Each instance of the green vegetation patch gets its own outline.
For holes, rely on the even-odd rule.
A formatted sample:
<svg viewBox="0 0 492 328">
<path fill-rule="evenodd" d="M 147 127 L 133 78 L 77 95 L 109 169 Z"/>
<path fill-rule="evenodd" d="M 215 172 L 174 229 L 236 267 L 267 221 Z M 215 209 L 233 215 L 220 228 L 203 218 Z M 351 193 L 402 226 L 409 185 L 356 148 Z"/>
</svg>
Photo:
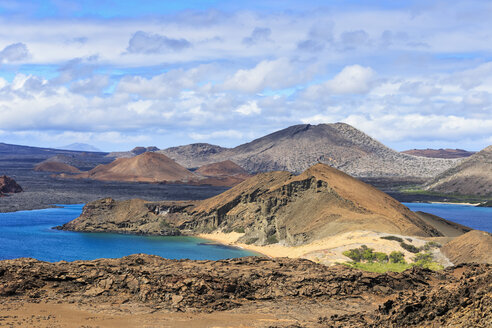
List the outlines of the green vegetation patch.
<svg viewBox="0 0 492 328">
<path fill-rule="evenodd" d="M 381 273 L 389 271 L 396 272 L 400 272 L 415 266 L 421 267 L 436 271 L 443 269 L 443 266 L 433 261 L 433 257 L 430 252 L 422 253 L 417 253 L 413 259 L 414 263 L 406 263 L 403 252 L 395 251 L 392 252 L 388 255 L 381 252 L 374 252 L 373 248 L 369 248 L 365 245 L 363 245 L 359 248 L 353 248 L 342 253 L 353 261 L 344 263 L 343 264 L 351 267 L 367 271 Z"/>
<path fill-rule="evenodd" d="M 395 241 L 399 242 L 403 242 L 403 239 L 399 237 L 390 235 L 391 236 L 385 236 L 379 237 L 382 239 Z"/>
<path fill-rule="evenodd" d="M 412 253 L 419 253 L 420 251 L 420 249 L 413 245 L 405 243 L 406 242 L 401 242 L 400 245 L 402 248 Z"/>
</svg>

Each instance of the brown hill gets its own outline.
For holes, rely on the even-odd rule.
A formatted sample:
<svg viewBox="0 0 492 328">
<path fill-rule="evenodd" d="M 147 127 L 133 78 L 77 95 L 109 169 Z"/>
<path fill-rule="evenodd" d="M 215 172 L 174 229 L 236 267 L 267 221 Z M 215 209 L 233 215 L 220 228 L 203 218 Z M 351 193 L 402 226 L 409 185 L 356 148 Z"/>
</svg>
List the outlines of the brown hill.
<svg viewBox="0 0 492 328">
<path fill-rule="evenodd" d="M 78 175 L 79 178 L 87 178 L 96 180 L 117 181 L 144 182 L 188 182 L 196 179 L 196 176 L 191 172 L 164 155 L 152 152 L 146 152 L 142 154 L 131 158 L 118 158 L 109 164 L 103 165 L 99 165 L 88 172 Z"/>
<path fill-rule="evenodd" d="M 154 152 L 159 150 L 160 149 L 154 146 L 147 147 L 137 146 L 138 147 L 134 147 L 131 151 L 116 152 L 112 152 L 107 155 L 107 157 L 114 158 L 129 158 L 142 154 L 146 152 Z"/>
<path fill-rule="evenodd" d="M 298 245 L 347 231 L 366 230 L 406 235 L 427 236 L 443 236 L 440 232 L 390 196 L 366 184 L 324 164 L 318 164 L 297 176 L 287 172 L 275 172 L 259 174 L 246 180 L 233 188 L 217 196 L 202 201 L 182 203 L 146 203 L 144 212 L 150 212 L 164 221 L 163 226 L 170 226 L 196 233 L 218 230 L 227 231 L 245 231 L 240 241 L 262 245 L 279 242 L 288 245 Z M 102 210 L 103 206 L 87 205 L 80 217 L 62 227 L 66 230 L 102 231 L 100 223 L 107 214 Z M 148 223 L 125 214 L 117 226 L 134 226 Z M 140 233 L 145 231 L 133 230 Z"/>
<path fill-rule="evenodd" d="M 199 184 L 208 184 L 216 186 L 232 186 L 236 185 L 240 183 L 251 176 L 250 174 L 238 165 L 233 162 L 227 159 L 226 161 L 204 165 L 193 172 L 196 174 L 205 177 L 205 179 L 200 180 Z"/>
<path fill-rule="evenodd" d="M 327 164 L 353 176 L 362 177 L 416 177 L 420 179 L 424 177 L 433 177 L 458 163 L 460 159 L 442 159 L 418 157 L 400 153 L 389 148 L 362 132 L 347 124 L 342 123 L 312 125 L 307 124 L 292 126 L 231 149 L 205 144 L 196 144 L 170 148 L 159 151 L 186 167 L 190 168 L 230 159 L 251 173 L 264 172 L 280 170 L 298 173 L 319 162 Z"/>
<path fill-rule="evenodd" d="M 15 180 L 9 177 L 10 176 L 2 175 L 4 176 L 0 176 L 0 196 L 4 194 L 11 193 L 18 193 L 23 191 L 21 186 L 17 184 Z"/>
<path fill-rule="evenodd" d="M 45 161 L 43 162 L 38 164 L 34 167 L 34 171 L 40 172 L 71 173 L 81 173 L 81 171 L 77 168 L 68 164 L 62 163 L 63 162 L 49 161 Z"/>
<path fill-rule="evenodd" d="M 463 263 L 485 263 L 492 264 L 492 237 L 490 233 L 477 230 L 473 230 L 456 238 L 442 247 L 441 251 L 456 265 Z"/>
<path fill-rule="evenodd" d="M 463 158 L 468 157 L 474 154 L 475 152 L 468 151 L 461 149 L 451 149 L 447 148 L 445 149 L 415 149 L 403 151 L 400 153 L 416 156 L 426 157 L 433 158 L 444 158 L 448 159 L 457 158 Z"/>
<path fill-rule="evenodd" d="M 226 161 L 215 163 L 204 165 L 198 168 L 195 172 L 200 174 L 204 176 L 227 176 L 242 175 L 246 177 L 250 177 L 247 171 L 246 171 L 241 167 L 235 163 L 230 160 L 226 160 Z"/>
<path fill-rule="evenodd" d="M 427 185 L 426 189 L 437 192 L 470 195 L 477 195 L 488 196 L 492 195 L 492 146 L 488 146 L 488 147 L 464 160 L 464 161 L 457 166 L 446 171 L 439 175 L 431 182 Z"/>
</svg>

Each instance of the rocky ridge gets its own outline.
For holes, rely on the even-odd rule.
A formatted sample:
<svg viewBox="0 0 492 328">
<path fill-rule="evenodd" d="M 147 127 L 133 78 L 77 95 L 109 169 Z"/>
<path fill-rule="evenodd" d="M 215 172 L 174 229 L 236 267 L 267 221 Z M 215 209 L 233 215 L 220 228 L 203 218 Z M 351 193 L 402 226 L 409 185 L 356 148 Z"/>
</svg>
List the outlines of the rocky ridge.
<svg viewBox="0 0 492 328">
<path fill-rule="evenodd" d="M 492 196 L 492 146 L 489 146 L 481 151 L 469 157 L 457 166 L 447 170 L 438 176 L 426 186 L 427 190 L 443 193 L 488 196 Z"/>
<path fill-rule="evenodd" d="M 490 265 L 462 265 L 437 272 L 416 268 L 399 273 L 380 274 L 364 272 L 343 266 L 327 267 L 307 260 L 282 258 L 270 259 L 253 257 L 218 261 L 167 260 L 156 256 L 139 254 L 117 259 L 50 263 L 29 259 L 21 259 L 0 261 L 0 299 L 2 304 L 21 302 L 73 303 L 95 309 L 125 304 L 130 311 L 140 305 L 146 305 L 154 313 L 161 311 L 184 311 L 193 315 L 203 312 L 223 311 L 235 309 L 236 314 L 256 308 L 276 315 L 286 311 L 299 319 L 296 327 L 418 327 L 424 326 L 455 327 L 484 327 L 491 324 L 492 271 Z M 276 327 L 286 327 L 280 320 Z"/>
<path fill-rule="evenodd" d="M 420 157 L 399 153 L 387 147 L 362 132 L 347 124 L 342 123 L 312 125 L 306 124 L 292 126 L 231 149 L 207 144 L 195 144 L 164 149 L 159 151 L 186 167 L 192 168 L 229 159 L 233 161 L 251 173 L 274 171 L 279 170 L 299 173 L 319 162 L 324 163 L 357 177 L 396 177 L 403 178 L 416 177 L 420 179 L 432 177 L 458 164 L 462 159 L 445 159 Z"/>
</svg>

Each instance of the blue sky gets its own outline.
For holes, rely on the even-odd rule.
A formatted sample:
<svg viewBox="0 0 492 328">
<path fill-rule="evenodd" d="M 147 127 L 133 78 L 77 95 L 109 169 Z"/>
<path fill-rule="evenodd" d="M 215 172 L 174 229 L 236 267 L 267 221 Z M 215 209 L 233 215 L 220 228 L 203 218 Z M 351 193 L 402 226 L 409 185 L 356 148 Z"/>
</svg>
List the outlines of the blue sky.
<svg viewBox="0 0 492 328">
<path fill-rule="evenodd" d="M 88 143 L 105 150 L 124 150 L 139 145 L 165 147 L 196 142 L 206 142 L 227 146 L 234 146 L 294 124 L 347 122 L 397 150 L 413 148 L 460 148 L 478 150 L 492 144 L 492 14 L 491 1 L 291 1 L 112 1 L 24 1 L 0 0 L 0 142 L 54 147 L 76 142 Z"/>
</svg>

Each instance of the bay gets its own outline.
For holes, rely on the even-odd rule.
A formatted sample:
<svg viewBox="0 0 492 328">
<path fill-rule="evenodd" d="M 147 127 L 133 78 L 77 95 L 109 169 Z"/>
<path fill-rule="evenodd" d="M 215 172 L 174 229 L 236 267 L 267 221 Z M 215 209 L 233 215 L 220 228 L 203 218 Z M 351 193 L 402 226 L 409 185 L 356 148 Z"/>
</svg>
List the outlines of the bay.
<svg viewBox="0 0 492 328">
<path fill-rule="evenodd" d="M 492 208 L 488 207 L 477 207 L 472 205 L 454 204 L 430 203 L 401 203 L 403 204 L 413 211 L 421 211 L 436 215 L 448 220 L 464 225 L 477 230 L 492 232 Z"/>
<path fill-rule="evenodd" d="M 107 233 L 86 233 L 55 230 L 51 227 L 61 225 L 79 216 L 82 210 L 83 204 L 63 205 L 59 208 L 5 213 L 0 213 L 0 260 L 24 257 L 29 257 L 44 261 L 54 262 L 59 261 L 90 260 L 100 258 L 116 258 L 138 253 L 157 255 L 170 259 L 216 260 L 230 258 L 249 256 L 258 254 L 238 248 L 210 243 L 206 240 L 193 237 L 182 236 L 174 237 L 152 236 L 142 236 Z"/>
</svg>

